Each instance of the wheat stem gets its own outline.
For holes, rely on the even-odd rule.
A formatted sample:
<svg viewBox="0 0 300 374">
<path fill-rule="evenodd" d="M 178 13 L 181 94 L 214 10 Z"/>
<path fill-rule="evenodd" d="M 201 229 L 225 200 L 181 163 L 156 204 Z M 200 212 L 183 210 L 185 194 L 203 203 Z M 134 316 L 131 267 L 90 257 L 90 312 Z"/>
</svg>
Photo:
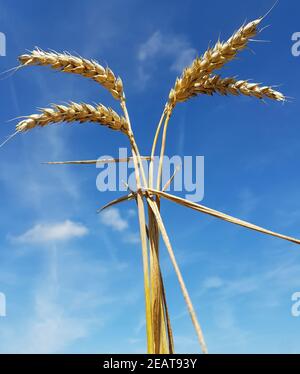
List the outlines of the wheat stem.
<svg viewBox="0 0 300 374">
<path fill-rule="evenodd" d="M 162 219 L 160 213 L 156 204 L 152 199 L 148 197 L 147 200 L 154 214 L 163 239 L 167 249 L 173 266 L 179 282 L 189 312 L 200 344 L 202 349 L 202 353 L 208 353 L 206 345 L 201 327 L 199 323 L 192 303 L 188 292 L 186 287 L 174 253 L 167 233 Z"/>
<path fill-rule="evenodd" d="M 261 227 L 240 219 L 231 216 L 210 208 L 170 194 L 157 190 L 147 189 L 152 194 L 160 196 L 179 204 L 190 208 L 226 221 L 231 223 L 251 229 L 256 231 L 276 237 L 298 244 L 300 244 L 300 240 L 289 236 L 283 235 Z"/>
<path fill-rule="evenodd" d="M 137 188 L 136 198 L 138 209 L 138 213 L 140 229 L 140 233 L 142 248 L 143 265 L 144 273 L 145 304 L 146 314 L 146 325 L 147 345 L 147 349 L 148 353 L 154 353 L 153 330 L 152 318 L 151 305 L 151 292 L 149 280 L 149 265 L 148 252 L 146 226 L 145 211 L 143 199 L 143 195 L 141 189 L 139 168 L 139 164 L 136 152 L 135 145 L 135 141 L 127 108 L 125 100 L 121 100 L 121 106 L 123 110 L 126 120 L 128 124 L 128 134 L 132 150 L 132 155 L 134 163 Z M 140 164 L 140 168 L 142 168 L 142 164 Z"/>
<path fill-rule="evenodd" d="M 167 190 L 167 189 L 170 185 L 174 179 L 176 175 L 180 168 L 178 165 L 177 165 L 174 172 L 167 182 L 165 184 L 163 188 L 162 189 L 163 192 Z"/>
<path fill-rule="evenodd" d="M 162 276 L 159 261 L 159 231 L 155 217 L 148 203 L 149 230 L 148 228 L 149 235 L 148 235 L 151 253 L 150 262 L 151 287 L 152 293 L 152 314 L 154 330 L 154 341 L 155 353 L 174 353 L 174 349 L 170 352 L 170 347 L 172 344 L 172 336 L 170 333 L 171 328 L 168 324 L 168 310 L 163 296 L 164 288 Z M 168 334 L 168 342 L 167 339 L 167 332 Z"/>
<path fill-rule="evenodd" d="M 159 136 L 163 122 L 166 112 L 166 108 L 165 108 L 162 114 L 156 129 L 156 131 L 153 142 L 152 147 L 151 154 L 150 158 L 151 157 L 149 168 L 149 187 L 152 188 L 153 188 L 154 169 L 154 160 L 155 152 Z"/>
<path fill-rule="evenodd" d="M 172 110 L 171 108 L 168 108 L 164 124 L 162 139 L 160 155 L 158 168 L 157 177 L 157 190 L 160 190 L 161 188 L 161 183 L 163 164 L 164 156 L 166 144 L 167 132 L 169 122 Z"/>
<path fill-rule="evenodd" d="M 81 164 L 88 165 L 96 164 L 109 163 L 127 163 L 133 161 L 133 157 L 129 157 L 125 158 L 113 158 L 107 159 L 89 160 L 69 161 L 57 161 L 43 162 L 43 164 L 54 165 L 62 165 L 67 164 L 73 165 L 71 164 L 78 165 L 76 164 L 81 165 Z M 142 161 L 143 160 L 150 160 L 150 156 L 141 156 Z"/>
</svg>

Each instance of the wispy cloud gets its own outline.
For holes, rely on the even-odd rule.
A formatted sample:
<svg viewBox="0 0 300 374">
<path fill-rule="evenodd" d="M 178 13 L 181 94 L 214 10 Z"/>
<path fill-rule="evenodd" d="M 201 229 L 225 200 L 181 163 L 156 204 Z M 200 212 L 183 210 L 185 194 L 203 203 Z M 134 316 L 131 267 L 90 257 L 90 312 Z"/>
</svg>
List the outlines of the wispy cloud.
<svg viewBox="0 0 300 374">
<path fill-rule="evenodd" d="M 111 228 L 116 231 L 123 231 L 128 228 L 128 222 L 122 217 L 121 216 L 119 209 L 115 208 L 111 208 L 101 213 L 101 223 Z"/>
<path fill-rule="evenodd" d="M 170 60 L 170 70 L 179 73 L 195 58 L 196 50 L 191 46 L 189 41 L 182 35 L 169 34 L 165 35 L 159 30 L 150 35 L 148 39 L 139 46 L 137 57 L 140 64 L 138 70 L 140 82 L 145 86 L 150 79 L 154 71 L 155 67 L 154 62 L 166 58 Z"/>
<path fill-rule="evenodd" d="M 157 31 L 149 37 L 147 41 L 142 44 L 141 45 L 138 52 L 138 57 L 139 61 L 144 62 L 158 58 L 167 57 L 172 58 L 172 62 L 169 68 L 173 71 L 180 73 L 184 67 L 192 61 L 196 54 L 196 50 L 190 46 L 190 44 L 183 36 L 171 34 L 167 35 L 163 35 L 160 31 Z"/>
<path fill-rule="evenodd" d="M 11 237 L 11 240 L 16 243 L 26 243 L 35 244 L 46 243 L 56 241 L 63 241 L 84 236 L 88 234 L 88 229 L 83 224 L 74 222 L 69 220 L 65 220 L 67 221 L 49 224 L 37 224 L 33 227 L 22 234 L 18 236 Z"/>
<path fill-rule="evenodd" d="M 52 353 L 61 351 L 67 346 L 78 339 L 85 337 L 88 333 L 88 324 L 84 319 L 72 318 L 66 314 L 66 313 L 60 305 L 46 298 L 45 295 L 37 295 L 38 297 L 36 301 L 34 319 L 27 331 L 27 335 L 23 337 L 26 344 L 20 346 L 20 351 L 24 353 Z"/>
<path fill-rule="evenodd" d="M 223 286 L 224 282 L 220 277 L 216 276 L 212 276 L 205 279 L 202 285 L 203 289 L 207 290 L 212 289 L 217 289 Z"/>
<path fill-rule="evenodd" d="M 127 264 L 103 259 L 96 259 L 86 251 L 82 253 L 66 246 L 63 252 L 54 246 L 47 247 L 43 255 L 47 260 L 41 267 L 41 273 L 37 276 L 31 274 L 33 281 L 29 294 L 26 294 L 26 313 L 23 304 L 14 305 L 14 314 L 8 314 L 12 319 L 5 319 L 4 323 L 0 325 L 0 333 L 2 337 L 0 344 L 0 351 L 7 353 L 43 353 L 82 352 L 86 353 L 91 351 L 88 339 L 92 339 L 95 331 L 99 334 L 107 334 L 106 325 L 116 324 L 119 318 L 124 318 L 119 316 L 119 308 L 113 306 L 123 305 L 124 310 L 139 302 L 143 290 L 136 286 L 136 282 L 130 281 L 131 287 L 127 285 L 121 293 L 120 288 L 129 280 L 133 280 L 131 272 L 121 271 L 127 268 Z M 97 352 L 101 349 L 105 351 L 106 345 L 101 348 L 95 342 L 92 352 Z M 104 340 L 111 343 L 109 334 Z M 9 302 L 11 307 L 11 300 L 8 296 Z M 22 329 L 22 335 L 18 332 Z"/>
<path fill-rule="evenodd" d="M 296 289 L 299 284 L 299 276 L 300 267 L 299 263 L 295 263 L 291 260 L 287 260 L 285 256 L 283 257 L 275 261 L 271 267 L 258 269 L 253 274 L 249 275 L 235 277 L 223 277 L 216 275 L 205 278 L 200 287 L 200 294 L 217 293 L 219 298 L 223 300 L 235 299 L 238 297 L 251 294 L 255 295 L 256 300 L 265 300 L 267 306 L 273 306 L 269 302 L 267 289 L 271 283 L 274 290 L 270 296 L 277 298 L 279 300 L 283 293 L 285 293 L 288 287 Z"/>
<path fill-rule="evenodd" d="M 139 233 L 131 230 L 129 221 L 131 218 L 135 218 L 136 214 L 134 210 L 130 209 L 123 214 L 122 215 L 118 208 L 111 208 L 101 213 L 101 223 L 106 226 L 110 228 L 114 231 L 121 233 L 121 237 L 120 238 L 122 242 L 129 244 L 138 244 L 140 240 Z"/>
</svg>

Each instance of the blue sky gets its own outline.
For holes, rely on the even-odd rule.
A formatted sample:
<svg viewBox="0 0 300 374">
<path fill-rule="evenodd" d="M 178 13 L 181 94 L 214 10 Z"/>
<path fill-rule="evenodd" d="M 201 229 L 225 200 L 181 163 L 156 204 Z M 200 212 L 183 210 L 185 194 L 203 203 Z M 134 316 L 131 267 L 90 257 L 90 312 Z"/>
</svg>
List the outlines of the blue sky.
<svg viewBox="0 0 300 374">
<path fill-rule="evenodd" d="M 19 136 L 0 150 L 0 291 L 7 297 L 7 317 L 0 317 L 0 352 L 50 353 L 145 352 L 145 334 L 141 252 L 137 239 L 138 227 L 134 203 L 123 204 L 105 216 L 96 216 L 96 209 L 120 194 L 116 192 L 99 193 L 95 184 L 98 171 L 95 167 L 55 166 L 42 165 L 41 161 L 95 158 L 104 155 L 117 156 L 119 147 L 127 147 L 126 137 L 98 126 L 73 124 L 49 127 Z M 265 105 L 257 100 L 243 97 L 199 97 L 177 107 L 170 125 L 166 152 L 170 155 L 205 155 L 205 195 L 203 204 L 291 236 L 300 236 L 299 167 L 299 79 L 300 59 L 291 54 L 291 35 L 299 30 L 299 2 L 282 0 L 263 23 L 269 26 L 259 37 L 272 43 L 254 43 L 222 71 L 223 76 L 237 75 L 241 78 L 269 84 L 281 84 L 280 89 L 293 100 L 285 104 L 269 102 Z M 274 4 L 270 0 L 242 2 L 235 0 L 208 2 L 192 1 L 92 1 L 12 1 L 0 1 L 0 31 L 6 34 L 7 56 L 0 58 L 0 70 L 4 71 L 17 65 L 17 56 L 34 47 L 77 53 L 109 65 L 124 81 L 128 105 L 137 139 L 144 154 L 150 153 L 152 135 L 169 91 L 183 64 L 206 49 L 209 41 L 226 38 L 246 20 L 254 19 L 263 14 Z M 300 289 L 300 251 L 296 245 L 231 225 L 164 201 L 162 211 L 175 251 L 205 334 L 210 352 L 263 353 L 300 353 L 299 333 L 300 319 L 291 316 L 291 295 Z M 1 81 L 0 140 L 13 132 L 14 122 L 6 121 L 19 116 L 34 113 L 36 108 L 69 100 L 102 103 L 118 108 L 110 95 L 94 83 L 77 76 L 66 75 L 38 67 L 23 69 Z M 199 352 L 199 347 L 181 293 L 164 248 L 162 248 L 162 262 L 174 331 L 177 352 Z"/>
</svg>

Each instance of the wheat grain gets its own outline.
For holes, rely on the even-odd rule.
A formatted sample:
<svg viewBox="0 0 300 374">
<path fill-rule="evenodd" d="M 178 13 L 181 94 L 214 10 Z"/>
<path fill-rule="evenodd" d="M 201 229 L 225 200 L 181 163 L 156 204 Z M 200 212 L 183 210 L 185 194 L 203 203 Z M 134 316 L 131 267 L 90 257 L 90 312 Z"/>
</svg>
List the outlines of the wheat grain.
<svg viewBox="0 0 300 374">
<path fill-rule="evenodd" d="M 39 126 L 45 126 L 53 123 L 79 121 L 80 123 L 87 122 L 95 122 L 106 126 L 114 130 L 119 130 L 126 134 L 127 134 L 128 128 L 125 118 L 118 115 L 115 111 L 100 104 L 96 106 L 93 106 L 89 104 L 81 103 L 80 104 L 71 102 L 69 106 L 63 105 L 54 105 L 50 108 L 42 108 L 39 114 L 32 114 L 17 124 L 16 129 L 19 132 L 24 132 Z"/>
<path fill-rule="evenodd" d="M 243 95 L 255 97 L 259 99 L 267 98 L 278 101 L 285 101 L 285 96 L 281 93 L 273 89 L 269 86 L 261 86 L 257 83 L 251 83 L 246 80 L 237 80 L 233 77 L 227 78 L 222 78 L 217 75 L 211 76 L 205 78 L 202 83 L 195 83 L 190 92 L 191 96 L 202 94 L 212 95 L 217 92 L 222 95 L 226 95 L 231 94 L 236 96 L 243 94 Z"/>
<path fill-rule="evenodd" d="M 88 78 L 90 78 L 97 82 L 107 89 L 108 89 L 115 99 L 120 99 L 124 96 L 122 79 L 120 77 L 116 77 L 110 68 L 101 66 L 97 61 L 74 56 L 68 53 L 46 52 L 39 49 L 35 49 L 28 54 L 24 54 L 19 57 L 20 64 L 24 66 L 31 65 L 41 65 L 45 66 L 48 65 L 54 69 L 69 73 L 78 74 Z"/>
<path fill-rule="evenodd" d="M 224 64 L 234 59 L 237 53 L 245 48 L 248 42 L 257 32 L 257 26 L 262 20 L 259 18 L 243 26 L 237 31 L 224 43 L 218 41 L 214 47 L 207 50 L 202 57 L 196 58 L 191 65 L 184 70 L 180 78 L 177 78 L 174 88 L 170 91 L 169 98 L 169 104 L 174 107 L 176 103 L 184 101 L 191 97 L 190 91 L 196 82 L 200 82 L 206 76 L 210 74 L 215 70 L 222 68 Z"/>
</svg>

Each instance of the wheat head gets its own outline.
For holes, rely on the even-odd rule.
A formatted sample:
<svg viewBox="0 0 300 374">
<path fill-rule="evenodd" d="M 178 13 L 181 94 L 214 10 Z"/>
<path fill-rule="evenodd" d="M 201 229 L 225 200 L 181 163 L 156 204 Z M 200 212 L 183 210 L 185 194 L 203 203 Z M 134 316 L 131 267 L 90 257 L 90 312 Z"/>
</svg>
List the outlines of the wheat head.
<svg viewBox="0 0 300 374">
<path fill-rule="evenodd" d="M 180 78 L 176 79 L 175 85 L 171 90 L 169 96 L 169 103 L 172 107 L 176 105 L 176 103 L 185 101 L 194 95 L 190 92 L 196 82 L 200 83 L 204 77 L 210 74 L 215 70 L 222 68 L 224 64 L 234 59 L 238 52 L 244 49 L 251 38 L 256 35 L 258 25 L 262 20 L 259 18 L 243 26 L 237 31 L 225 42 L 218 41 L 214 47 L 207 50 L 202 57 L 196 58 L 189 67 L 185 68 Z"/>
<path fill-rule="evenodd" d="M 116 77 L 110 68 L 101 66 L 97 61 L 74 56 L 67 53 L 47 52 L 39 49 L 35 49 L 28 54 L 19 55 L 19 63 L 24 66 L 31 65 L 36 65 L 49 66 L 54 69 L 69 73 L 78 74 L 92 79 L 110 91 L 110 92 L 114 98 L 119 100 L 124 98 L 123 85 L 122 81 L 120 77 Z"/>
<path fill-rule="evenodd" d="M 209 76 L 203 79 L 202 83 L 195 83 L 190 91 L 192 96 L 196 95 L 201 94 L 213 95 L 213 93 L 218 93 L 222 95 L 226 95 L 231 94 L 236 96 L 241 94 L 244 95 L 258 98 L 259 99 L 267 98 L 278 101 L 285 101 L 286 99 L 284 95 L 268 86 L 261 86 L 257 83 L 251 83 L 246 80 L 237 80 L 232 77 L 226 78 L 222 78 L 218 75 L 213 76 Z"/>
<path fill-rule="evenodd" d="M 54 123 L 78 121 L 81 123 L 86 122 L 94 122 L 108 127 L 114 130 L 122 131 L 123 133 L 127 134 L 128 126 L 124 117 L 120 116 L 111 108 L 107 108 L 101 104 L 94 106 L 88 104 L 71 102 L 69 106 L 55 104 L 50 108 L 41 108 L 39 114 L 32 114 L 17 124 L 16 131 L 21 132 L 25 132 L 39 126 L 45 126 Z"/>
</svg>

